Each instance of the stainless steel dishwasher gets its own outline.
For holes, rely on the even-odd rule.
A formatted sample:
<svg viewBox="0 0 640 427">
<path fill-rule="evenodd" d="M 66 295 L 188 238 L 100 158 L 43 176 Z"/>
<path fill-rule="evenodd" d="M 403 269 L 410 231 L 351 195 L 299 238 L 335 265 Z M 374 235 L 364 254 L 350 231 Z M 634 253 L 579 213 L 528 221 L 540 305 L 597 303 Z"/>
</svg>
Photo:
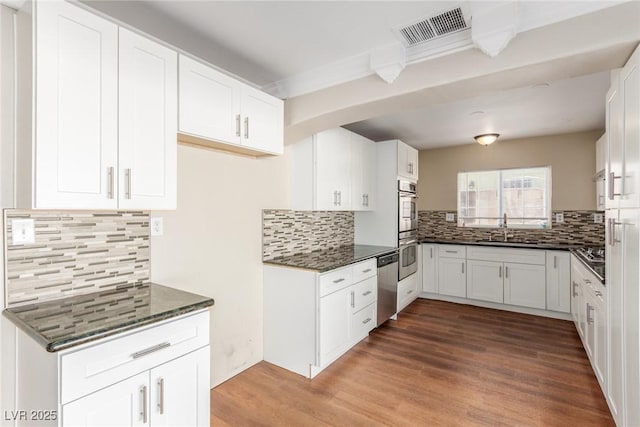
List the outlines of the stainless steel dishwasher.
<svg viewBox="0 0 640 427">
<path fill-rule="evenodd" d="M 394 315 L 396 314 L 397 308 L 398 267 L 399 254 L 398 251 L 386 254 L 377 257 L 377 287 L 378 291 L 377 302 L 377 326 L 379 326 Z"/>
</svg>

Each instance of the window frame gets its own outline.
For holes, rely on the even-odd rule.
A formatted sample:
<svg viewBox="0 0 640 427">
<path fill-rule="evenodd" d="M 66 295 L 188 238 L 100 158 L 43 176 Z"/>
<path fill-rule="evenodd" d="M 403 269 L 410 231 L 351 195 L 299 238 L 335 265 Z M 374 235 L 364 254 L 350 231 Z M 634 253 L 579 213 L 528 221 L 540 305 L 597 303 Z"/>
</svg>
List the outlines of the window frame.
<svg viewBox="0 0 640 427">
<path fill-rule="evenodd" d="M 535 166 L 493 169 L 465 171 L 459 171 L 456 176 L 457 180 L 456 202 L 457 204 L 457 227 L 462 228 L 503 228 L 503 217 L 505 212 L 503 194 L 505 180 L 503 177 L 503 171 L 511 171 L 535 169 L 544 169 L 546 184 L 544 191 L 546 207 L 545 205 L 546 224 L 518 224 L 509 221 L 509 217 L 507 215 L 507 228 L 518 229 L 536 229 L 547 230 L 552 228 L 552 168 L 550 164 L 545 166 Z M 467 174 L 467 182 L 466 186 L 467 196 L 466 200 L 467 204 L 466 209 L 469 209 L 468 204 L 468 174 L 477 173 L 495 173 L 498 172 L 498 208 L 499 216 L 495 218 L 498 222 L 495 224 L 465 224 L 465 219 L 477 219 L 481 218 L 492 219 L 495 217 L 464 217 L 460 216 L 461 210 L 461 199 L 460 178 L 461 174 Z"/>
</svg>

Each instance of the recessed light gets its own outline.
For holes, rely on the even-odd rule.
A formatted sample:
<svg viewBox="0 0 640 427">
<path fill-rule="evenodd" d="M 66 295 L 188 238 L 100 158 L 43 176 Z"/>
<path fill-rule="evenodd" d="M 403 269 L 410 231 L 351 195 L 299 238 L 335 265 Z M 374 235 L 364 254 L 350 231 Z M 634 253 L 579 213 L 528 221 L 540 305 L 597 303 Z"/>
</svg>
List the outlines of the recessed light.
<svg viewBox="0 0 640 427">
<path fill-rule="evenodd" d="M 484 115 L 486 113 L 483 111 L 479 110 L 471 113 L 469 115 L 473 117 L 479 117 Z"/>
</svg>

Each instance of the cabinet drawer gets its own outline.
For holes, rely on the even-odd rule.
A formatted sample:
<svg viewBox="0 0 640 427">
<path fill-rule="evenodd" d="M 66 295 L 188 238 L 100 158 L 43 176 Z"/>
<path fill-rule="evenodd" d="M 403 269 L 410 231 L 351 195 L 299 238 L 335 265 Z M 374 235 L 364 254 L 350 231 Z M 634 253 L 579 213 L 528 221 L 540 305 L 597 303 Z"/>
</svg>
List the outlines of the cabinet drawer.
<svg viewBox="0 0 640 427">
<path fill-rule="evenodd" d="M 377 277 L 371 277 L 358 283 L 353 286 L 354 297 L 353 306 L 353 312 L 357 312 L 366 306 L 376 301 L 377 299 Z"/>
<path fill-rule="evenodd" d="M 197 314 L 192 314 L 154 326 L 149 327 L 141 331 L 119 335 L 101 340 L 94 345 L 60 355 L 61 377 L 61 403 L 64 404 L 85 395 L 202 347 L 209 344 L 209 312 L 205 311 Z"/>
<path fill-rule="evenodd" d="M 376 257 L 368 260 L 352 265 L 353 271 L 353 284 L 363 280 L 377 275 L 377 261 Z"/>
<path fill-rule="evenodd" d="M 466 247 L 461 245 L 438 245 L 438 254 L 440 257 L 457 258 L 466 258 Z"/>
<path fill-rule="evenodd" d="M 398 283 L 397 308 L 398 313 L 402 310 L 417 298 L 418 290 L 418 286 L 417 275 L 415 274 L 404 279 Z"/>
<path fill-rule="evenodd" d="M 546 261 L 546 254 L 544 250 L 534 249 L 507 248 L 493 247 L 487 247 L 469 246 L 467 249 L 467 258 L 470 259 L 490 261 L 537 265 L 545 265 Z"/>
<path fill-rule="evenodd" d="M 327 295 L 335 291 L 342 289 L 347 286 L 350 286 L 353 282 L 353 274 L 352 265 L 347 267 L 331 271 L 327 273 L 323 274 L 319 277 L 320 297 Z"/>
<path fill-rule="evenodd" d="M 367 336 L 370 331 L 376 326 L 376 304 L 373 303 L 351 316 L 351 336 L 354 342 L 356 342 Z"/>
</svg>

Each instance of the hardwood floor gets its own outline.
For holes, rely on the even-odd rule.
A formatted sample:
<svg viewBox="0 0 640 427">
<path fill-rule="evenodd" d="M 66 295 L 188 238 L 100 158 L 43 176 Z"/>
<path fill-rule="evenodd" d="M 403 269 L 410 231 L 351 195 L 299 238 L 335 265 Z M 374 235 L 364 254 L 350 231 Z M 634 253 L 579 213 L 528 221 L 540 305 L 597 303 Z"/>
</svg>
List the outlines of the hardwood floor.
<svg viewBox="0 0 640 427">
<path fill-rule="evenodd" d="M 400 314 L 397 321 L 389 321 L 311 381 L 265 362 L 260 363 L 212 390 L 211 395 L 211 426 L 244 426 L 253 425 L 276 426 L 370 426 L 374 425 L 423 426 L 614 426 L 613 421 L 574 326 L 571 322 L 437 301 L 418 299 Z"/>
</svg>

